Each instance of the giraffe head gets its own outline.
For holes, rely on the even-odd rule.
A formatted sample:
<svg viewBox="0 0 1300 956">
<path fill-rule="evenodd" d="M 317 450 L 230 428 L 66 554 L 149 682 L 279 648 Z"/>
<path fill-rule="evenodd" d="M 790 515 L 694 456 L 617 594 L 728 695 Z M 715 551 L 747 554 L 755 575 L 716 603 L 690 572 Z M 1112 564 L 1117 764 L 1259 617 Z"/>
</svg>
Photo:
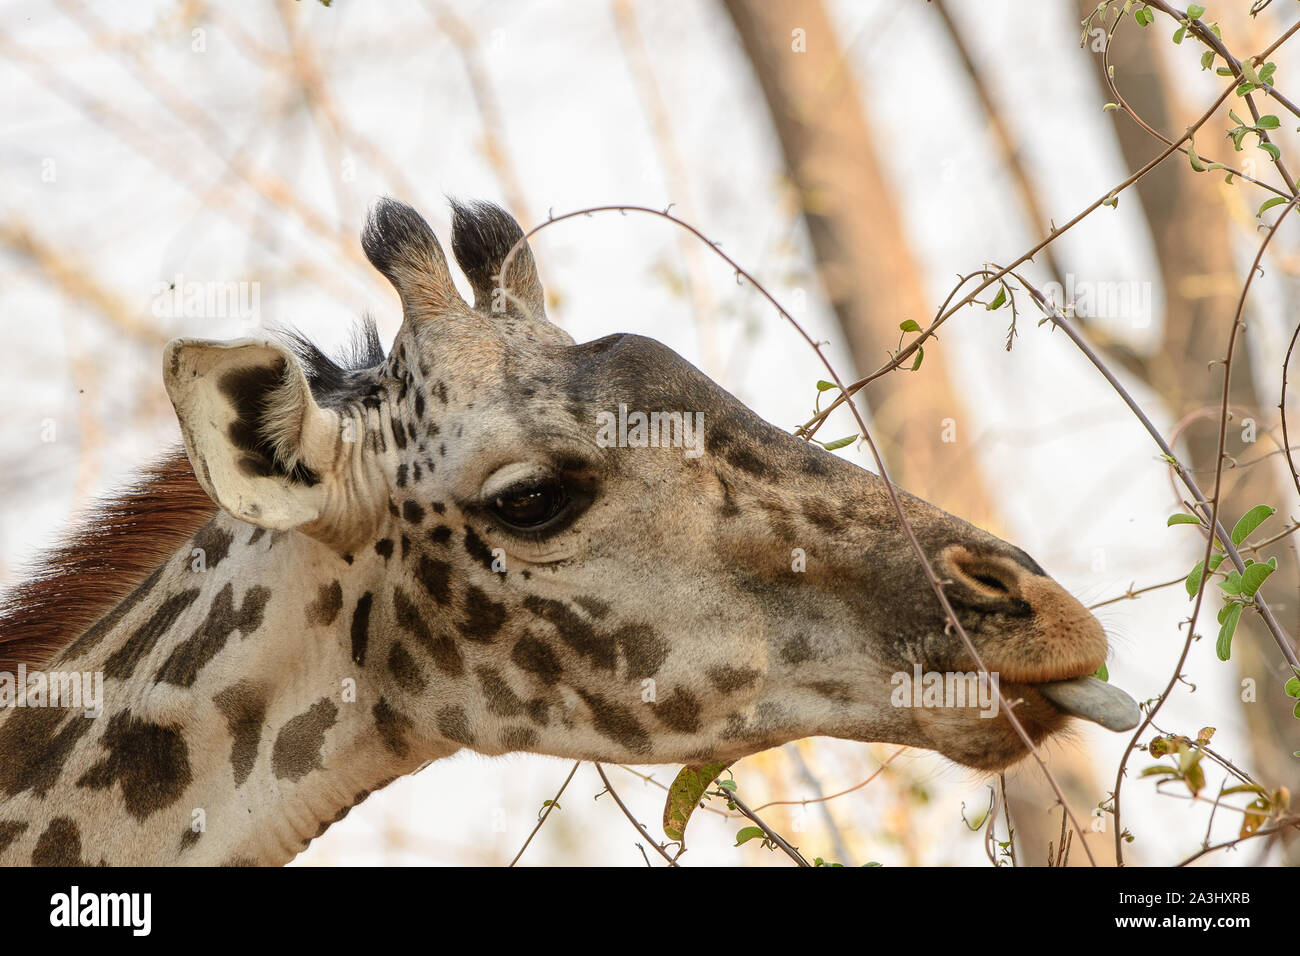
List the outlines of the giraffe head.
<svg viewBox="0 0 1300 956">
<path fill-rule="evenodd" d="M 302 532 L 345 557 L 351 624 L 336 639 L 351 642 L 351 656 L 379 704 L 373 710 L 377 731 L 398 751 L 415 757 L 464 746 L 490 755 L 512 751 L 641 764 L 734 758 L 813 734 L 897 743 L 938 751 L 959 763 L 994 770 L 1018 759 L 1024 748 L 1004 716 L 976 698 L 974 685 L 949 678 L 941 691 L 972 690 L 972 698 L 937 697 L 923 674 L 965 674 L 976 670 L 959 639 L 948 628 L 880 478 L 766 423 L 663 344 L 631 334 L 579 344 L 545 318 L 543 291 L 522 232 L 511 216 L 491 205 L 455 206 L 452 245 L 475 294 L 472 308 L 458 295 L 442 249 L 427 223 L 410 207 L 386 200 L 376 208 L 362 237 L 367 256 L 398 290 L 405 318 L 386 359 L 372 340 L 370 368 L 346 372 L 300 342 L 174 340 L 164 370 L 194 470 L 204 489 L 231 515 L 267 529 Z M 1105 661 L 1108 643 L 1099 623 L 1023 551 L 917 498 L 902 495 L 903 507 L 979 654 L 1035 740 L 1062 729 L 1070 714 L 1122 726 L 1134 707 L 1124 694 L 1088 677 Z"/>
</svg>

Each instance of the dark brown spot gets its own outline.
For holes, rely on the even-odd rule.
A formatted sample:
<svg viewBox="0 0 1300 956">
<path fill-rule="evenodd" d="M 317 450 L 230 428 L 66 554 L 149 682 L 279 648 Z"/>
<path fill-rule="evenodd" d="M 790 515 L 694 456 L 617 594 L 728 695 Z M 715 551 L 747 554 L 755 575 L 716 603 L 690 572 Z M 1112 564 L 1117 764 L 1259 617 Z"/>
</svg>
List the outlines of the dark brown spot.
<svg viewBox="0 0 1300 956">
<path fill-rule="evenodd" d="M 135 630 L 122 646 L 115 651 L 106 661 L 104 669 L 105 676 L 124 680 L 131 677 L 139 661 L 148 655 L 163 636 L 170 630 L 177 620 L 194 602 L 200 594 L 200 588 L 191 588 L 167 596 L 150 617 Z"/>
<path fill-rule="evenodd" d="M 458 706 L 443 707 L 438 713 L 437 720 L 438 731 L 447 739 L 465 746 L 471 746 L 473 742 L 473 737 L 470 731 L 468 719 L 463 709 Z"/>
<path fill-rule="evenodd" d="M 598 619 L 604 618 L 609 614 L 611 607 L 609 604 L 596 598 L 587 596 L 579 596 L 574 598 L 574 602 L 592 617 Z"/>
<path fill-rule="evenodd" d="M 634 624 L 621 627 L 613 633 L 613 640 L 623 655 L 626 665 L 628 679 L 639 680 L 655 675 L 668 657 L 669 650 L 667 642 L 650 625 Z"/>
<path fill-rule="evenodd" d="M 501 673 L 494 668 L 484 666 L 476 668 L 475 672 L 480 682 L 490 713 L 502 716 L 514 716 L 523 712 L 525 704 L 513 691 Z"/>
<path fill-rule="evenodd" d="M 551 647 L 531 635 L 527 634 L 516 642 L 511 654 L 511 661 L 522 669 L 537 676 L 545 685 L 554 685 L 563 673 L 563 668 L 557 656 Z"/>
<path fill-rule="evenodd" d="M 644 753 L 649 749 L 648 734 L 635 718 L 631 710 L 624 705 L 612 702 L 599 695 L 578 687 L 577 692 L 591 710 L 596 730 L 604 736 L 625 747 L 633 753 Z"/>
<path fill-rule="evenodd" d="M 420 647 L 430 654 L 439 670 L 453 676 L 460 676 L 464 670 L 464 661 L 455 641 L 446 635 L 440 635 L 435 638 L 420 613 L 419 609 L 400 588 L 395 588 L 393 598 L 395 615 L 399 626 L 412 635 Z"/>
<path fill-rule="evenodd" d="M 376 728 L 387 750 L 399 758 L 405 758 L 410 750 L 406 740 L 406 735 L 413 725 L 409 718 L 392 708 L 385 698 L 381 697 L 371 711 L 376 723 Z"/>
<path fill-rule="evenodd" d="M 492 601 L 483 590 L 475 586 L 470 586 L 465 593 L 464 606 L 465 619 L 459 626 L 460 633 L 468 640 L 481 643 L 490 643 L 499 632 L 506 619 L 506 609 L 503 604 Z"/>
<path fill-rule="evenodd" d="M 216 518 L 197 532 L 192 540 L 192 548 L 203 549 L 203 565 L 206 569 L 210 570 L 218 566 L 228 555 L 230 547 L 233 542 L 233 534 L 217 525 Z"/>
<path fill-rule="evenodd" d="M 849 702 L 851 698 L 851 689 L 847 683 L 839 681 L 815 681 L 803 685 L 814 691 L 820 695 L 836 702 Z"/>
<path fill-rule="evenodd" d="M 697 698 L 687 691 L 677 688 L 666 697 L 654 704 L 654 714 L 670 729 L 684 733 L 694 733 L 699 730 L 701 705 Z"/>
<path fill-rule="evenodd" d="M 417 502 L 408 499 L 402 506 L 403 516 L 406 521 L 412 524 L 420 524 L 423 520 L 425 516 L 425 511 Z"/>
<path fill-rule="evenodd" d="M 342 607 L 342 589 L 339 582 L 335 580 L 329 584 L 321 585 L 316 598 L 306 609 L 307 620 L 311 624 L 319 626 L 327 626 L 333 623 Z"/>
<path fill-rule="evenodd" d="M 369 638 L 369 622 L 372 605 L 372 596 L 371 592 L 365 592 L 358 600 L 353 615 L 350 627 L 351 649 L 352 660 L 359 666 L 364 666 L 364 662 Z"/>
<path fill-rule="evenodd" d="M 52 819 L 38 840 L 32 855 L 32 865 L 43 867 L 79 867 L 88 865 L 81 857 L 81 841 L 79 829 L 71 819 L 65 816 Z"/>
<path fill-rule="evenodd" d="M 445 604 L 448 599 L 448 581 L 451 568 L 447 562 L 433 560 L 422 554 L 417 564 L 416 576 L 426 591 L 440 604 Z"/>
<path fill-rule="evenodd" d="M 394 544 L 392 540 L 388 538 L 384 538 L 377 542 L 374 547 L 376 553 L 386 561 L 391 557 L 394 548 Z"/>
<path fill-rule="evenodd" d="M 796 664 L 804 662 L 813 658 L 813 653 L 809 639 L 806 635 L 800 634 L 783 645 L 780 652 L 782 661 L 789 664 Z"/>
<path fill-rule="evenodd" d="M 156 680 L 185 688 L 193 685 L 201 669 L 223 649 L 231 634 L 238 630 L 244 638 L 256 631 L 261 625 L 266 605 L 272 592 L 263 586 L 254 586 L 245 591 L 241 608 L 235 609 L 233 602 L 233 584 L 228 582 L 215 597 L 205 620 L 188 639 L 175 647 L 157 673 Z"/>
<path fill-rule="evenodd" d="M 28 827 L 27 822 L 11 821 L 0 821 L 0 858 L 8 848 Z"/>
<path fill-rule="evenodd" d="M 614 671 L 617 659 L 615 642 L 609 635 L 598 633 L 586 619 L 580 616 L 562 602 L 527 594 L 524 600 L 524 608 L 554 626 L 560 639 L 582 657 L 591 659 L 596 667 L 610 672 Z"/>
<path fill-rule="evenodd" d="M 272 769 L 278 779 L 299 780 L 321 765 L 326 732 L 335 724 L 339 708 L 328 698 L 321 698 L 306 711 L 290 719 L 281 729 L 276 738 L 272 752 Z"/>
<path fill-rule="evenodd" d="M 491 550 L 478 536 L 471 527 L 465 526 L 464 531 L 464 540 L 466 553 L 481 564 L 489 571 L 493 571 L 494 557 Z"/>
<path fill-rule="evenodd" d="M 114 714 L 99 744 L 108 754 L 87 770 L 77 781 L 78 786 L 99 790 L 120 786 L 125 809 L 139 822 L 172 805 L 182 796 L 192 779 L 188 747 L 180 730 L 133 717 L 128 710 Z"/>
<path fill-rule="evenodd" d="M 529 700 L 526 705 L 526 712 L 529 719 L 534 723 L 540 726 L 547 726 L 549 719 L 549 705 L 545 699 L 538 697 Z"/>
<path fill-rule="evenodd" d="M 37 797 L 43 797 L 57 781 L 65 763 L 78 741 L 96 723 L 79 712 L 69 712 L 62 708 L 28 708 L 15 711 L 0 721 L 0 790 L 10 797 L 30 789 Z M 66 719 L 56 734 L 54 729 Z"/>
<path fill-rule="evenodd" d="M 227 728 L 233 740 L 230 757 L 236 789 L 247 780 L 254 766 L 266 713 L 266 703 L 256 686 L 242 680 L 214 696 L 213 701 L 226 720 Z"/>
<path fill-rule="evenodd" d="M 811 498 L 804 501 L 802 509 L 805 517 L 819 529 L 828 533 L 833 533 L 839 529 L 839 522 L 830 506 L 821 499 Z"/>
<path fill-rule="evenodd" d="M 387 661 L 388 669 L 400 687 L 411 693 L 419 693 L 425 689 L 426 682 L 412 656 L 398 640 L 391 645 Z"/>
<path fill-rule="evenodd" d="M 732 692 L 743 689 L 755 684 L 761 676 L 762 672 L 753 668 L 724 665 L 708 669 L 707 676 L 716 689 L 725 693 Z"/>
</svg>

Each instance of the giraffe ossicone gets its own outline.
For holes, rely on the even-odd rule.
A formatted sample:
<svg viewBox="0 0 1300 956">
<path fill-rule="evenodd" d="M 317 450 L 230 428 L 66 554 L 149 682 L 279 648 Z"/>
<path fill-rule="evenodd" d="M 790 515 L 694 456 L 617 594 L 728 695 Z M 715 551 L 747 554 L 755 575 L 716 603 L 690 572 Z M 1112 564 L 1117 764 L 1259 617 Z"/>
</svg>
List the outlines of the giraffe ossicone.
<svg viewBox="0 0 1300 956">
<path fill-rule="evenodd" d="M 0 607 L 0 667 L 103 675 L 99 717 L 53 706 L 0 709 L 0 863 L 285 863 L 372 791 L 464 747 L 489 755 L 521 751 L 594 761 L 692 764 L 731 760 L 799 738 L 818 735 L 928 747 L 966 766 L 995 771 L 1023 757 L 1024 745 L 986 696 L 992 676 L 1036 742 L 1062 730 L 1072 713 L 1117 728 L 1135 716 L 1128 696 L 1089 677 L 1105 662 L 1108 642 L 1097 620 L 1020 549 L 905 493 L 902 507 L 989 671 L 952 699 L 975 665 L 948 627 L 879 477 L 766 423 L 663 344 L 630 334 L 578 344 L 550 321 L 532 255 L 511 216 L 491 204 L 454 205 L 452 249 L 474 292 L 474 305 L 462 301 L 435 233 L 409 205 L 381 200 L 361 237 L 367 257 L 398 291 L 404 320 L 387 355 L 368 323 L 349 361 L 334 362 L 305 340 L 172 341 L 162 367 L 186 447 L 106 508 Z M 898 697 L 896 676 L 933 674 L 940 685 Z"/>
</svg>

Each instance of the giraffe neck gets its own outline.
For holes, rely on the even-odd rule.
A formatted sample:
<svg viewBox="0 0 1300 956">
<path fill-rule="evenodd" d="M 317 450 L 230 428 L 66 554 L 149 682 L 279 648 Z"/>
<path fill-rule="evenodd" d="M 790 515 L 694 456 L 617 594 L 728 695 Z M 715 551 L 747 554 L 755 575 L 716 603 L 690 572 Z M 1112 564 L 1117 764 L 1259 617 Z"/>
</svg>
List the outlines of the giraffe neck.
<svg viewBox="0 0 1300 956">
<path fill-rule="evenodd" d="M 361 664 L 367 645 L 369 598 L 348 592 L 366 571 L 303 534 L 265 532 L 220 513 L 122 603 L 46 667 L 46 671 L 103 674 L 102 714 L 94 718 L 67 707 L 0 710 L 0 862 L 284 864 L 370 792 L 441 754 L 417 754 L 385 737 L 377 708 L 383 703 Z M 379 560 L 370 554 L 350 561 Z"/>
</svg>

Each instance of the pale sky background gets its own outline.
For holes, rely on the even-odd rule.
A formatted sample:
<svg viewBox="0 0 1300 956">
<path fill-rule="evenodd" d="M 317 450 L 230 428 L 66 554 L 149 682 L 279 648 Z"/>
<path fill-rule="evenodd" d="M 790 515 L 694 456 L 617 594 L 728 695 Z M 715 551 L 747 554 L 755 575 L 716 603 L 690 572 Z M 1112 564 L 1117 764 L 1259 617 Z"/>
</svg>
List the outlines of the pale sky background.
<svg viewBox="0 0 1300 956">
<path fill-rule="evenodd" d="M 367 206 L 386 193 L 416 204 L 447 241 L 447 195 L 508 201 L 485 151 L 483 120 L 458 50 L 423 3 L 289 5 L 350 138 L 321 133 L 279 65 L 287 32 L 269 3 L 95 5 L 104 28 L 86 27 L 79 3 L 0 1 L 0 222 L 32 232 L 115 295 L 122 313 L 155 330 L 158 343 L 140 343 L 11 249 L 0 255 L 0 314 L 7 341 L 0 384 L 0 466 L 6 498 L 0 517 L 0 584 L 12 583 L 91 494 L 116 486 L 178 435 L 159 376 L 161 341 L 177 334 L 234 337 L 257 325 L 295 324 L 329 348 L 344 342 L 361 312 L 372 312 L 387 343 L 401 320 L 395 294 L 361 260 L 356 233 Z M 758 88 L 722 7 L 706 0 L 633 4 L 688 182 L 672 190 L 607 1 L 448 4 L 476 35 L 503 124 L 500 141 L 528 205 L 515 211 L 527 228 L 547 215 L 605 203 L 676 205 L 791 308 L 847 376 L 851 364 L 812 269 L 808 239 L 782 188 L 782 161 Z M 959 438 L 1000 498 L 1002 532 L 1088 603 L 1187 572 L 1202 547 L 1194 532 L 1164 527 L 1173 505 L 1165 468 L 1142 429 L 1067 340 L 1025 316 L 1013 352 L 1004 352 L 1005 314 L 975 309 L 948 323 L 941 344 L 968 404 L 957 416 Z M 848 45 L 933 305 L 945 297 L 957 272 L 1012 258 L 1040 237 L 1023 218 L 954 58 L 926 3 L 876 0 L 832 4 L 842 43 Z M 703 345 L 689 301 L 663 278 L 683 271 L 679 234 L 661 220 L 607 215 L 553 225 L 534 242 L 544 283 L 560 297 L 551 316 L 580 341 L 622 330 L 656 337 L 698 364 L 768 420 L 789 430 L 808 418 L 821 365 L 792 330 L 718 260 L 704 258 L 718 313 L 715 346 Z M 956 6 L 981 65 L 1000 94 L 1049 214 L 1061 223 L 1128 174 L 1107 126 L 1071 3 L 974 0 Z M 355 810 L 300 858 L 303 864 L 502 864 L 514 855 L 571 764 L 534 755 L 489 759 L 465 752 L 395 784 Z M 829 804 L 857 862 L 984 863 L 983 840 L 960 820 L 988 803 L 986 781 L 931 754 L 910 751 L 868 788 Z M 633 832 L 585 765 L 523 862 L 643 865 Z M 1161 690 L 1177 655 L 1187 596 L 1176 587 L 1101 612 L 1112 638 L 1111 680 L 1141 700 Z M 1137 202 L 1121 200 L 1060 240 L 1059 254 L 1082 279 L 1147 283 L 1158 271 Z M 1234 668 L 1216 661 L 1212 639 L 1195 645 L 1188 665 L 1198 690 L 1175 694 L 1157 722 L 1188 734 L 1213 723 L 1220 752 L 1246 757 Z M 1126 825 L 1143 838 L 1129 850 L 1137 862 L 1170 862 L 1198 848 L 1205 827 L 1203 808 L 1160 796 L 1135 774 L 1150 758 L 1135 756 L 1125 792 Z M 187 281 L 256 283 L 259 311 L 253 320 L 154 316 L 154 289 L 180 275 Z M 798 750 L 828 794 L 862 781 L 893 748 L 821 740 Z M 731 847 L 739 823 L 698 814 L 686 863 L 780 863 L 755 846 Z M 1251 346 L 1272 372 L 1296 313 L 1281 282 L 1268 275 L 1256 289 L 1269 314 Z M 811 796 L 788 750 L 736 778 L 757 801 Z M 230 156 L 285 186 L 332 231 L 327 241 L 231 171 Z M 773 808 L 770 819 L 812 855 L 836 857 L 819 817 Z M 1126 736 L 1087 726 L 1052 749 L 1088 747 L 1110 781 Z M 614 785 L 657 836 L 663 794 L 614 767 Z M 1151 326 L 1116 328 L 1141 349 L 1158 334 L 1163 294 L 1155 281 Z M 1193 50 L 1177 50 L 1191 93 L 1207 96 Z M 1157 425 L 1169 429 L 1168 413 L 1137 389 Z M 840 416 L 822 437 L 851 434 L 851 418 Z M 923 787 L 926 801 L 901 799 L 904 787 Z M 866 466 L 869 453 L 849 447 L 840 454 Z M 907 829 L 910 846 L 881 836 Z M 677 768 L 653 768 L 667 783 Z M 1254 860 L 1250 850 L 1219 862 Z"/>
</svg>

